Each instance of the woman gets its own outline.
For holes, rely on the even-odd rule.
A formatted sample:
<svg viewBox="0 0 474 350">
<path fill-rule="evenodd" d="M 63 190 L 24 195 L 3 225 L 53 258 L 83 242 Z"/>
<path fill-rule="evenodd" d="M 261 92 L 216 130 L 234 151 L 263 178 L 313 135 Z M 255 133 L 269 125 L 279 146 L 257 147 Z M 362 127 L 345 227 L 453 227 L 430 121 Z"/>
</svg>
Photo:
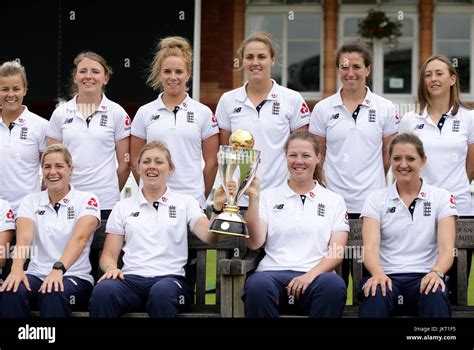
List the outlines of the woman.
<svg viewBox="0 0 474 350">
<path fill-rule="evenodd" d="M 27 195 L 21 202 L 17 217 L 16 246 L 12 256 L 13 262 L 11 272 L 0 289 L 2 296 L 0 304 L 0 313 L 2 317 L 28 317 L 30 305 L 36 305 L 39 309 L 41 317 L 69 317 L 74 307 L 86 306 L 95 280 L 90 274 L 91 268 L 89 256 L 93 233 L 100 223 L 100 209 L 97 197 L 92 193 L 75 190 L 69 182 L 73 170 L 71 154 L 63 145 L 51 145 L 44 150 L 41 161 L 43 180 L 47 190 Z M 23 268 L 26 258 L 30 258 L 28 269 L 24 272 Z"/>
<path fill-rule="evenodd" d="M 466 108 L 460 100 L 459 76 L 450 60 L 442 55 L 436 55 L 429 58 L 421 67 L 418 89 L 418 96 L 419 110 L 406 113 L 400 123 L 400 131 L 411 131 L 419 136 L 422 141 L 428 157 L 429 161 L 423 169 L 423 178 L 429 183 L 446 189 L 454 195 L 459 214 L 463 216 L 474 216 L 474 209 L 470 189 L 470 184 L 474 178 L 474 112 Z"/>
<path fill-rule="evenodd" d="M 132 128 L 131 153 L 132 169 L 137 183 L 140 178 L 138 169 L 134 169 L 138 155 L 145 143 L 161 139 L 167 143 L 176 166 L 176 170 L 169 180 L 168 184 L 171 189 L 179 193 L 188 194 L 197 199 L 201 207 L 205 208 L 207 195 L 211 192 L 217 170 L 217 154 L 219 142 L 217 122 L 208 107 L 191 98 L 187 93 L 187 84 L 192 74 L 192 50 L 188 41 L 181 37 L 169 37 L 160 41 L 153 62 L 148 80 L 151 87 L 156 90 L 163 90 L 156 100 L 140 107 L 133 121 Z M 204 168 L 201 166 L 204 159 Z"/>
<path fill-rule="evenodd" d="M 167 146 L 161 141 L 154 141 L 145 145 L 139 153 L 137 168 L 144 187 L 134 196 L 120 201 L 113 210 L 107 223 L 105 244 L 100 260 L 100 266 L 104 273 L 93 291 L 90 304 L 90 317 L 117 317 L 126 312 L 137 311 L 146 308 L 151 317 L 174 317 L 181 306 L 186 305 L 193 296 L 185 277 L 184 268 L 188 259 L 188 228 L 201 240 L 209 244 L 217 244 L 218 236 L 208 232 L 209 221 L 202 211 L 197 200 L 189 195 L 179 193 L 170 189 L 167 184 L 168 179 L 176 169 Z M 218 209 L 222 209 L 225 199 L 225 194 L 221 187 L 216 193 L 215 204 Z M 118 261 L 122 248 L 124 253 L 122 269 L 118 267 Z"/>
<path fill-rule="evenodd" d="M 316 105 L 311 115 L 309 131 L 316 136 L 321 145 L 321 154 L 327 181 L 328 188 L 343 196 L 350 216 L 356 219 L 361 211 L 363 203 L 369 192 L 386 186 L 385 175 L 389 167 L 386 155 L 387 145 L 397 132 L 399 118 L 393 103 L 371 92 L 367 85 L 367 79 L 371 72 L 372 62 L 372 55 L 366 45 L 360 42 L 344 44 L 336 53 L 336 64 L 342 86 L 337 93 L 323 100 Z"/>
<path fill-rule="evenodd" d="M 13 212 L 17 212 L 21 199 L 28 194 L 40 191 L 40 179 L 39 174 L 41 153 L 46 146 L 46 138 L 47 120 L 29 111 L 23 103 L 28 87 L 25 68 L 16 61 L 7 61 L 0 66 L 0 149 L 2 169 L 0 177 L 0 197 L 11 204 Z"/>
<path fill-rule="evenodd" d="M 102 208 L 101 217 L 105 221 L 116 202 L 120 200 L 120 192 L 124 186 L 130 173 L 129 164 L 130 129 L 131 121 L 124 109 L 116 103 L 111 101 L 105 96 L 104 91 L 112 75 L 112 70 L 103 57 L 94 52 L 86 51 L 76 56 L 74 63 L 75 67 L 72 74 L 74 97 L 69 101 L 61 105 L 53 112 L 47 132 L 48 144 L 63 143 L 70 151 L 72 155 L 75 169 L 71 182 L 79 190 L 95 192 L 101 201 Z"/>
<path fill-rule="evenodd" d="M 220 99 L 216 111 L 216 115 L 220 130 L 220 144 L 228 146 L 231 133 L 236 130 L 243 129 L 252 133 L 255 141 L 254 148 L 261 151 L 261 162 L 257 171 L 262 190 L 277 187 L 285 183 L 288 175 L 285 164 L 285 156 L 283 152 L 283 146 L 290 133 L 297 131 L 306 130 L 309 119 L 309 110 L 301 95 L 297 92 L 279 85 L 271 77 L 271 69 L 275 62 L 275 46 L 269 33 L 257 32 L 247 37 L 241 44 L 237 53 L 249 80 L 241 87 L 225 93 Z M 248 204 L 248 199 L 245 195 L 239 201 L 240 206 L 245 208 Z"/>
<path fill-rule="evenodd" d="M 385 176 L 389 167 L 386 155 L 387 145 L 397 132 L 399 118 L 393 103 L 371 92 L 367 85 L 367 79 L 371 72 L 372 64 L 372 54 L 366 45 L 360 42 L 346 43 L 336 52 L 336 64 L 342 86 L 337 93 L 319 102 L 314 108 L 310 119 L 309 132 L 315 134 L 321 146 L 321 154 L 324 172 L 327 176 L 327 188 L 343 196 L 346 203 L 350 219 L 358 219 L 365 199 L 370 192 L 386 186 Z M 350 266 L 350 261 L 346 260 L 343 264 L 342 275 L 347 285 Z"/>
<path fill-rule="evenodd" d="M 474 112 L 463 105 L 460 99 L 460 92 L 459 77 L 451 61 L 444 56 L 436 55 L 429 58 L 421 67 L 418 89 L 418 96 L 419 110 L 406 113 L 400 123 L 400 131 L 410 131 L 419 136 L 422 141 L 429 160 L 423 169 L 422 176 L 428 183 L 446 189 L 454 195 L 458 212 L 461 217 L 472 217 L 474 213 L 470 184 L 474 178 Z M 457 303 L 457 274 L 455 266 L 449 271 L 451 292 L 450 298 L 453 303 Z M 472 260 L 472 250 L 468 250 L 468 281 Z"/>
<path fill-rule="evenodd" d="M 0 271 L 5 265 L 6 261 L 9 256 L 10 243 L 13 237 L 15 230 L 15 219 L 13 211 L 10 205 L 7 201 L 0 199 Z"/>
<path fill-rule="evenodd" d="M 366 200 L 362 211 L 363 223 L 364 265 L 372 276 L 361 280 L 362 291 L 361 296 L 360 317 L 388 317 L 396 304 L 403 304 L 405 311 L 416 313 L 421 317 L 451 317 L 451 308 L 448 297 L 448 289 L 444 281 L 444 275 L 452 265 L 455 239 L 455 221 L 457 212 L 453 197 L 448 191 L 431 185 L 420 177 L 421 168 L 427 163 L 422 141 L 413 133 L 401 133 L 390 142 L 388 153 L 392 170 L 397 181 L 390 187 L 372 192 Z"/>
<path fill-rule="evenodd" d="M 320 166 L 320 151 L 318 141 L 309 132 L 296 132 L 289 137 L 284 147 L 287 160 L 287 167 L 290 174 L 288 182 L 276 188 L 263 190 L 259 199 L 258 181 L 254 181 L 247 191 L 250 200 L 247 215 L 247 220 L 250 236 L 245 242 L 250 249 L 255 250 L 265 245 L 265 256 L 259 264 L 256 272 L 245 283 L 243 299 L 245 303 L 245 312 L 247 317 L 279 317 L 280 308 L 288 304 L 295 304 L 299 311 L 312 317 L 341 317 L 346 299 L 346 290 L 344 282 L 333 270 L 342 262 L 344 248 L 347 242 L 349 228 L 344 200 L 341 196 L 324 188 L 323 172 Z"/>
</svg>

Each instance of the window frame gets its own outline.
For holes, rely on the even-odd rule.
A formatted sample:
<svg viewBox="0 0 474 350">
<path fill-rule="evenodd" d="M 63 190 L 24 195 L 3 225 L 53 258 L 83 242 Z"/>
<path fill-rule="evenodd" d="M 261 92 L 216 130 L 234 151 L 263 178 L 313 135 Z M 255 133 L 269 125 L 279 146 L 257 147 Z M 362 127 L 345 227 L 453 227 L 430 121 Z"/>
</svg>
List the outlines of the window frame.
<svg viewBox="0 0 474 350">
<path fill-rule="evenodd" d="M 282 71 L 281 85 L 286 87 L 288 80 L 288 17 L 289 11 L 294 11 L 296 17 L 298 13 L 305 14 L 313 14 L 321 16 L 320 25 L 321 25 L 319 42 L 320 46 L 320 68 L 319 66 L 320 82 L 319 91 L 298 91 L 305 100 L 318 100 L 322 98 L 324 83 L 323 69 L 324 63 L 324 22 L 322 6 L 319 4 L 283 5 L 256 5 L 248 4 L 246 8 L 245 17 L 245 36 L 250 35 L 248 28 L 249 24 L 248 19 L 249 15 L 281 15 L 287 19 L 283 20 L 282 35 L 282 40 L 281 45 L 277 51 L 276 64 L 281 65 Z M 243 82 L 246 80 L 245 73 L 244 75 Z"/>
<path fill-rule="evenodd" d="M 405 18 L 411 19 L 413 24 L 413 39 L 406 39 L 413 42 L 412 51 L 412 62 L 411 69 L 412 75 L 411 90 L 410 94 L 404 93 L 396 94 L 383 92 L 383 81 L 384 77 L 383 66 L 383 41 L 373 41 L 373 62 L 371 75 L 372 77 L 372 91 L 375 93 L 388 99 L 395 103 L 404 103 L 416 101 L 419 69 L 418 65 L 419 57 L 419 29 L 418 10 L 417 5 L 406 5 L 403 9 Z M 354 5 L 356 4 L 341 4 L 339 11 L 338 36 L 338 47 L 340 47 L 346 40 L 360 38 L 359 36 L 349 37 L 344 36 L 344 23 L 346 19 L 353 18 L 358 18 L 363 19 L 371 8 L 374 8 L 374 4 Z M 389 14 L 397 13 L 400 9 L 399 5 L 395 4 L 383 4 L 376 7 L 377 9 Z M 342 86 L 340 79 L 336 77 L 338 89 Z M 398 41 L 405 41 L 402 36 Z M 374 74 L 374 72 L 383 72 L 380 74 Z"/>
<path fill-rule="evenodd" d="M 469 87 L 470 91 L 468 93 L 462 92 L 460 98 L 464 101 L 473 101 L 474 99 L 474 46 L 473 42 L 474 38 L 474 6 L 471 4 L 465 4 L 461 3 L 455 4 L 437 3 L 435 9 L 433 21 L 433 37 L 432 35 L 433 54 L 438 54 L 438 49 L 437 45 L 438 39 L 438 30 L 436 24 L 439 15 L 451 14 L 452 15 L 466 15 L 470 16 L 470 50 L 469 54 L 470 58 L 470 67 L 469 67 L 471 74 Z M 458 9 L 462 6 L 462 10 Z M 454 8 L 453 5 L 457 5 Z"/>
</svg>

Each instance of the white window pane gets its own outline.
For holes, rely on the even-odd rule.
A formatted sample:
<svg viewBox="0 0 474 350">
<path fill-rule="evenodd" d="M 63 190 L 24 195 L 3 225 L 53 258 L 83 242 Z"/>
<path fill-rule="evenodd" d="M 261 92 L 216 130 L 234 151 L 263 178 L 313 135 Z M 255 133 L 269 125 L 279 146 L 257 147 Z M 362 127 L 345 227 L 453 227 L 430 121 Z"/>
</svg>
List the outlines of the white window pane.
<svg viewBox="0 0 474 350">
<path fill-rule="evenodd" d="M 358 36 L 358 22 L 364 18 L 347 18 L 344 22 L 344 30 L 343 28 L 344 37 L 353 37 Z"/>
<path fill-rule="evenodd" d="M 464 93 L 470 93 L 470 57 L 469 53 L 470 49 L 470 44 L 468 41 L 466 42 L 438 41 L 437 46 L 437 53 L 440 54 L 445 55 L 451 59 L 460 77 L 460 81 L 461 91 Z"/>
<path fill-rule="evenodd" d="M 470 16 L 466 15 L 439 14 L 436 18 L 436 30 L 438 39 L 469 39 L 470 27 Z"/>
<path fill-rule="evenodd" d="M 299 91 L 320 91 L 320 41 L 316 42 L 288 42 L 288 82 L 287 86 L 292 89 Z"/>
<path fill-rule="evenodd" d="M 401 29 L 402 37 L 413 37 L 414 33 L 412 32 L 414 31 L 413 26 L 413 20 L 410 18 L 406 18 L 406 15 L 402 21 L 401 20 L 402 25 Z M 394 18 L 393 18 L 393 20 L 398 20 Z"/>
<path fill-rule="evenodd" d="M 319 39 L 321 36 L 321 15 L 317 14 L 302 14 L 299 12 L 294 13 L 294 20 L 288 20 L 288 39 L 300 39 L 304 38 L 315 39 Z"/>
<path fill-rule="evenodd" d="M 411 94 L 412 72 L 412 43 L 399 43 L 395 49 L 390 49 L 388 44 L 384 44 L 384 83 L 383 92 L 386 93 Z"/>
</svg>

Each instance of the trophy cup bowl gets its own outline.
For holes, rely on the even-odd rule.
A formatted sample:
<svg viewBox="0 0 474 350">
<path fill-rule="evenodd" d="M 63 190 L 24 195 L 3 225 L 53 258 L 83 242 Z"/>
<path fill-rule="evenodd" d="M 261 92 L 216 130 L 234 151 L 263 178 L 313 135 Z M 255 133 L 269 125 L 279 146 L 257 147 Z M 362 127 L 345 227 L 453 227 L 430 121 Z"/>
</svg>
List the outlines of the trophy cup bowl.
<svg viewBox="0 0 474 350">
<path fill-rule="evenodd" d="M 217 156 L 219 173 L 226 195 L 227 201 L 222 213 L 217 216 L 210 226 L 209 231 L 213 233 L 244 237 L 248 238 L 249 236 L 245 220 L 239 212 L 238 201 L 250 184 L 255 176 L 258 164 L 260 161 L 260 151 L 252 149 L 254 143 L 254 139 L 251 133 L 245 130 L 237 130 L 231 134 L 229 141 L 229 146 L 225 146 L 221 145 Z M 236 192 L 230 195 L 227 183 L 233 180 L 236 184 Z"/>
</svg>

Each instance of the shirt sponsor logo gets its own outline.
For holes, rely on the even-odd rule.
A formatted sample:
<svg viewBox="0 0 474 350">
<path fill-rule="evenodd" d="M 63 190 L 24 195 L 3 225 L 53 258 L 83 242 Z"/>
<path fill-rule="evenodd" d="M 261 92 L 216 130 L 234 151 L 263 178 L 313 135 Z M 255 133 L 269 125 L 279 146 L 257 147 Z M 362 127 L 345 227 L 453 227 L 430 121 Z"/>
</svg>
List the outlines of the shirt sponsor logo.
<svg viewBox="0 0 474 350">
<path fill-rule="evenodd" d="M 125 124 L 126 126 L 130 126 L 132 122 L 129 116 L 127 115 L 125 119 Z"/>
<path fill-rule="evenodd" d="M 450 203 L 454 205 L 455 205 L 455 199 L 453 195 L 451 195 L 450 198 Z"/>
<path fill-rule="evenodd" d="M 427 198 L 427 193 L 423 191 L 421 192 L 420 192 L 419 196 L 420 194 L 420 198 L 421 196 L 423 199 Z"/>
<path fill-rule="evenodd" d="M 211 120 L 212 127 L 216 127 L 218 126 L 218 122 L 216 117 L 214 116 L 216 115 L 212 115 Z"/>
<path fill-rule="evenodd" d="M 64 204 L 67 204 L 71 201 L 67 198 L 63 198 L 62 201 Z"/>
<path fill-rule="evenodd" d="M 400 122 L 400 117 L 398 113 L 395 115 L 395 121 L 396 119 L 395 124 L 399 124 Z"/>
<path fill-rule="evenodd" d="M 96 208 L 97 208 L 98 204 L 97 205 L 97 201 L 96 199 L 92 197 L 92 199 L 91 197 L 87 203 L 89 207 L 90 206 Z"/>
<path fill-rule="evenodd" d="M 301 108 L 300 107 L 300 112 L 302 115 L 303 116 L 308 114 L 309 113 L 309 109 L 305 102 L 303 102 Z"/>
<path fill-rule="evenodd" d="M 167 197 L 164 196 L 160 199 L 164 202 L 162 203 L 166 203 L 168 199 Z"/>
<path fill-rule="evenodd" d="M 315 197 L 315 193 L 311 191 L 309 192 L 309 196 L 313 199 Z"/>
</svg>

